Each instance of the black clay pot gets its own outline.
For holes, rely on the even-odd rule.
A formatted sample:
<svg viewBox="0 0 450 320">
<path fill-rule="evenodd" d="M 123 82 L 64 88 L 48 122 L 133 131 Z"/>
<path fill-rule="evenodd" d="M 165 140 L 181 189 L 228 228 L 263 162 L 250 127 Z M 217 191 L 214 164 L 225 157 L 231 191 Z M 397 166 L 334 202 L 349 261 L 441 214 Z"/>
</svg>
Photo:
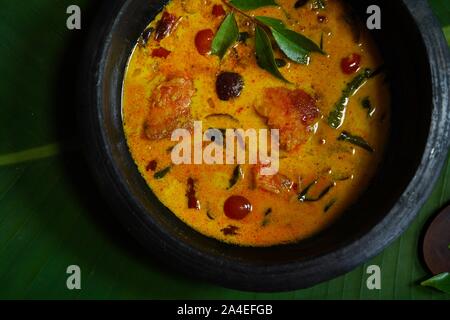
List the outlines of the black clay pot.
<svg viewBox="0 0 450 320">
<path fill-rule="evenodd" d="M 347 272 L 377 254 L 401 234 L 414 218 L 429 194 L 442 168 L 450 142 L 450 118 L 449 107 L 450 65 L 448 49 L 439 26 L 425 0 L 353 1 L 356 10 L 363 16 L 368 5 L 377 3 L 382 9 L 382 30 L 373 32 L 386 61 L 392 86 L 393 104 L 392 132 L 385 162 L 370 187 L 355 205 L 327 230 L 314 237 L 296 244 L 267 248 L 245 248 L 225 244 L 199 234 L 179 220 L 159 202 L 140 175 L 129 153 L 122 128 L 121 115 L 121 89 L 126 63 L 141 32 L 162 8 L 164 1 L 152 0 L 108 1 L 94 28 L 85 53 L 81 85 L 83 102 L 81 119 L 87 154 L 93 172 L 106 198 L 111 204 L 122 224 L 151 252 L 184 273 L 231 288 L 255 291 L 280 291 L 304 288 Z"/>
</svg>

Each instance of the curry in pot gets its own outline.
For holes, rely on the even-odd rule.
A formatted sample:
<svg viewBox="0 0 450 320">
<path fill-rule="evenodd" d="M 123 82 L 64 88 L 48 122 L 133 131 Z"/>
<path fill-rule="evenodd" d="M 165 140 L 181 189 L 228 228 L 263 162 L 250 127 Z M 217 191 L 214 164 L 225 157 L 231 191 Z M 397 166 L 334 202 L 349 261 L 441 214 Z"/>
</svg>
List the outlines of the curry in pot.
<svg viewBox="0 0 450 320">
<path fill-rule="evenodd" d="M 170 211 L 198 232 L 225 242 L 245 246 L 269 246 L 294 242 L 311 236 L 325 229 L 356 201 L 372 179 L 382 158 L 389 132 L 390 96 L 382 69 L 383 62 L 374 40 L 344 1 L 336 0 L 297 1 L 293 0 L 262 1 L 244 0 L 171 0 L 142 34 L 129 61 L 123 86 L 123 123 L 129 149 L 139 170 L 153 192 Z M 173 132 L 178 129 L 201 136 L 201 149 L 228 143 L 228 133 L 266 129 L 278 132 L 268 140 L 277 139 L 277 171 L 264 175 L 261 169 L 270 165 L 258 158 L 251 163 L 225 162 L 226 154 L 215 158 L 225 159 L 212 164 L 201 162 L 174 164 L 173 153 L 179 149 L 179 141 L 174 141 Z M 237 147 L 248 153 L 250 148 L 245 137 L 231 136 Z"/>
</svg>

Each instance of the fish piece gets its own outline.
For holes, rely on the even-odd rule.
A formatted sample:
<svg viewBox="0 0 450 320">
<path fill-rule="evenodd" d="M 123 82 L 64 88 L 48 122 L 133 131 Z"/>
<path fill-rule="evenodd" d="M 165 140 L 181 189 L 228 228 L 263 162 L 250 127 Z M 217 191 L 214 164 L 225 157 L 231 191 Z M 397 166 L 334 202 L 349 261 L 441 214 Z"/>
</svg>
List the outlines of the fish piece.
<svg viewBox="0 0 450 320">
<path fill-rule="evenodd" d="M 255 187 L 275 194 L 280 194 L 289 195 L 293 190 L 294 182 L 284 175 L 280 173 L 273 175 L 261 175 L 261 168 L 265 166 L 263 164 L 259 164 L 252 167 L 252 170 Z"/>
<path fill-rule="evenodd" d="M 195 91 L 194 85 L 192 79 L 186 76 L 180 77 L 171 77 L 157 86 L 150 99 L 148 115 L 144 123 L 144 132 L 147 138 L 151 140 L 156 140 L 170 137 L 174 129 L 181 128 L 188 128 L 191 124 L 191 112 L 190 108 L 192 96 L 194 95 Z"/>
<path fill-rule="evenodd" d="M 316 100 L 303 90 L 299 89 L 292 90 L 282 87 L 270 88 L 265 89 L 263 96 L 255 105 L 256 112 L 261 116 L 267 119 L 267 125 L 272 129 L 280 129 L 280 148 L 289 151 L 296 149 L 307 141 L 313 131 L 311 126 L 319 120 L 320 112 L 316 105 Z"/>
</svg>

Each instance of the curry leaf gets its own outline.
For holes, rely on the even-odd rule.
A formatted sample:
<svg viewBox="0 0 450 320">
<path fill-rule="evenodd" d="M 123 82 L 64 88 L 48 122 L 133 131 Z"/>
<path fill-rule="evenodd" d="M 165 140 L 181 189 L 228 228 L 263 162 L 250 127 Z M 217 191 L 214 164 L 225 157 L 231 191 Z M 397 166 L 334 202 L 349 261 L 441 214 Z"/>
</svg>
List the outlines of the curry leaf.
<svg viewBox="0 0 450 320">
<path fill-rule="evenodd" d="M 372 147 L 361 137 L 353 135 L 345 131 L 343 132 L 342 132 L 338 138 L 339 141 L 346 141 L 352 144 L 360 147 L 366 150 L 367 151 L 372 152 L 374 151 Z"/>
<path fill-rule="evenodd" d="M 212 54 L 219 56 L 222 59 L 230 47 L 238 40 L 239 36 L 239 31 L 235 17 L 233 13 L 229 13 L 226 17 L 222 23 L 213 40 L 212 45 L 212 51 L 211 49 Z"/>
<path fill-rule="evenodd" d="M 330 191 L 335 186 L 334 183 L 332 183 L 326 187 L 320 193 L 317 197 L 313 197 L 305 196 L 304 200 L 302 201 L 307 202 L 316 202 L 320 200 L 327 195 Z"/>
<path fill-rule="evenodd" d="M 318 52 L 324 54 L 326 53 L 318 45 L 308 38 L 298 33 L 287 28 L 281 20 L 274 18 L 262 16 L 258 16 L 254 18 L 271 29 L 276 31 L 284 36 L 290 42 L 291 42 L 305 50 L 312 52 Z M 280 43 L 276 42 L 280 45 Z"/>
<path fill-rule="evenodd" d="M 258 26 L 256 28 L 255 38 L 256 54 L 258 65 L 262 68 L 281 80 L 288 82 L 280 72 L 278 69 L 274 56 L 273 49 L 268 35 L 265 30 Z"/>
<path fill-rule="evenodd" d="M 334 198 L 331 200 L 325 205 L 324 210 L 325 213 L 329 211 L 335 204 L 338 201 L 336 200 L 338 199 Z"/>
<path fill-rule="evenodd" d="M 431 278 L 421 283 L 422 286 L 425 286 L 432 287 L 446 293 L 450 294 L 450 273 L 446 272 L 448 273 L 442 273 Z"/>
<path fill-rule="evenodd" d="M 448 44 L 450 47 L 450 26 L 448 26 L 443 29 L 444 33 L 445 36 Z"/>
<path fill-rule="evenodd" d="M 288 30 L 279 31 L 275 29 L 272 29 L 272 34 L 279 47 L 288 58 L 298 63 L 308 65 L 310 61 L 310 52 L 293 40 L 296 36 L 295 32 Z"/>
<path fill-rule="evenodd" d="M 296 62 L 302 64 L 309 64 L 310 58 L 310 52 L 319 52 L 323 54 L 325 53 L 315 43 L 306 37 L 294 31 L 287 29 L 283 22 L 278 19 L 261 16 L 255 18 L 261 23 L 270 28 L 272 34 L 276 42 L 280 48 L 287 57 Z"/>
<path fill-rule="evenodd" d="M 371 101 L 369 97 L 364 97 L 361 101 L 361 106 L 367 111 L 367 115 L 368 117 L 372 117 L 375 111 L 375 108 L 373 106 Z"/>
<path fill-rule="evenodd" d="M 160 171 L 159 171 L 154 174 L 154 178 L 158 180 L 163 178 L 170 172 L 171 168 L 170 166 L 169 166 L 165 168 Z"/>
<path fill-rule="evenodd" d="M 336 103 L 333 108 L 328 117 L 327 121 L 330 127 L 336 129 L 340 127 L 343 123 L 345 116 L 347 106 L 349 102 L 349 98 L 355 94 L 366 82 L 373 74 L 371 69 L 366 69 L 360 73 L 350 82 L 347 85 L 344 89 L 340 98 Z"/>
<path fill-rule="evenodd" d="M 267 6 L 278 6 L 278 4 L 273 0 L 230 0 L 230 4 L 235 7 L 242 10 L 251 10 Z"/>
<path fill-rule="evenodd" d="M 285 29 L 286 28 L 282 20 L 270 17 L 262 16 L 257 16 L 254 18 L 263 24 L 271 28 L 281 29 Z"/>
<path fill-rule="evenodd" d="M 234 170 L 231 179 L 230 177 L 229 185 L 228 189 L 231 189 L 239 180 L 239 179 L 243 177 L 243 173 L 242 169 L 240 165 L 237 165 Z"/>
<path fill-rule="evenodd" d="M 303 48 L 312 52 L 316 52 L 320 53 L 324 55 L 327 54 L 322 50 L 321 50 L 320 46 L 308 38 L 299 33 L 296 32 L 288 29 L 285 29 L 283 33 L 287 39 L 292 42 L 297 44 L 299 46 L 303 47 Z"/>
<path fill-rule="evenodd" d="M 323 51 L 324 45 L 324 35 L 322 31 L 320 42 L 320 45 L 319 46 L 321 51 Z"/>
<path fill-rule="evenodd" d="M 367 80 L 373 76 L 373 73 L 371 69 L 365 69 L 364 71 L 359 74 L 349 83 L 348 84 L 343 93 L 347 96 L 350 97 L 354 95 L 366 82 Z"/>
<path fill-rule="evenodd" d="M 304 202 L 310 189 L 316 184 L 317 184 L 317 180 L 314 180 L 301 191 L 298 196 L 298 200 L 302 202 Z"/>
<path fill-rule="evenodd" d="M 320 200 L 327 195 L 330 191 L 335 185 L 336 184 L 332 183 L 323 189 L 317 197 L 312 197 L 308 195 L 309 191 L 318 183 L 318 180 L 315 180 L 308 185 L 299 193 L 298 197 L 297 197 L 300 202 L 316 202 Z"/>
</svg>

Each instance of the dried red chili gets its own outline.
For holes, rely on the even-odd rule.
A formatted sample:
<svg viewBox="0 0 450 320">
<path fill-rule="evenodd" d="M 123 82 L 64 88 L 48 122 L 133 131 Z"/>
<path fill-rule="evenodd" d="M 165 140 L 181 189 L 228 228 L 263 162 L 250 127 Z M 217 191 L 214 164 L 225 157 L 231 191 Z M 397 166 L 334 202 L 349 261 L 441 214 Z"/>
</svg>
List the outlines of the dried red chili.
<svg viewBox="0 0 450 320">
<path fill-rule="evenodd" d="M 150 171 L 155 171 L 157 167 L 157 161 L 155 160 L 153 160 L 149 162 L 146 167 L 146 171 L 152 170 Z"/>
<path fill-rule="evenodd" d="M 195 189 L 195 183 L 193 179 L 192 178 L 188 178 L 187 186 L 187 190 L 186 195 L 188 199 L 188 207 L 189 209 L 193 209 L 200 210 L 201 206 L 200 205 L 200 201 L 197 199 Z"/>
<path fill-rule="evenodd" d="M 156 27 L 155 34 L 155 40 L 158 41 L 162 40 L 170 34 L 175 24 L 176 20 L 176 16 L 173 15 L 167 12 L 164 12 L 161 19 L 158 23 Z"/>
<path fill-rule="evenodd" d="M 157 48 L 152 50 L 152 57 L 167 58 L 170 54 L 172 52 L 166 49 L 161 47 L 162 48 Z"/>
</svg>

